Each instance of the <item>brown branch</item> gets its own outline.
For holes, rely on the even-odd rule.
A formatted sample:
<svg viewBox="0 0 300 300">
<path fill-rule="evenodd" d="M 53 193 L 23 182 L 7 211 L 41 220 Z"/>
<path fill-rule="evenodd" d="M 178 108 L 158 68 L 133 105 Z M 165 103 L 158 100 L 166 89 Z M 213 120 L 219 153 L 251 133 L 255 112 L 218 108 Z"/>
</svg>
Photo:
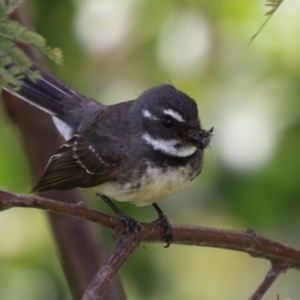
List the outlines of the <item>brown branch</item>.
<svg viewBox="0 0 300 300">
<path fill-rule="evenodd" d="M 163 230 L 160 226 L 153 223 L 148 224 L 141 223 L 140 231 L 137 238 L 127 235 L 122 235 L 123 225 L 121 221 L 116 218 L 91 209 L 86 206 L 81 202 L 74 204 L 62 202 L 34 196 L 10 193 L 6 191 L 0 190 L 0 211 L 16 207 L 38 208 L 52 212 L 75 217 L 91 221 L 115 230 L 117 241 L 116 245 L 90 284 L 84 295 L 83 300 L 101 299 L 106 289 L 113 278 L 122 266 L 128 259 L 140 242 L 165 242 Z M 235 250 L 245 252 L 254 257 L 260 257 L 271 261 L 272 267 L 261 284 L 252 296 L 251 300 L 259 300 L 280 274 L 290 268 L 300 269 L 300 250 L 296 249 L 257 235 L 251 228 L 244 232 L 240 232 L 192 226 L 173 226 L 174 238 L 173 243 L 179 244 L 205 246 Z"/>
<path fill-rule="evenodd" d="M 88 287 L 88 288 L 83 296 L 82 300 L 100 300 L 104 294 L 108 286 L 113 278 L 124 264 L 129 258 L 133 252 L 138 246 L 138 242 L 134 236 L 128 235 L 118 235 L 117 242 L 115 246 L 107 258 L 104 264 L 99 268 L 98 272 Z"/>
<path fill-rule="evenodd" d="M 174 244 L 194 245 L 228 249 L 245 252 L 254 257 L 258 257 L 273 261 L 283 262 L 291 268 L 300 269 L 300 250 L 290 247 L 255 234 L 254 230 L 248 230 L 245 232 L 241 232 L 194 226 L 173 226 L 174 234 Z M 25 207 L 38 208 L 57 213 L 84 219 L 103 225 L 112 229 L 117 230 L 123 226 L 121 222 L 116 218 L 91 209 L 81 204 L 71 204 L 34 196 L 10 193 L 6 191 L 0 190 L 0 210 L 8 209 L 14 207 Z M 141 242 L 165 242 L 163 230 L 160 226 L 153 223 L 141 223 L 141 228 L 137 238 Z"/>
<path fill-rule="evenodd" d="M 264 280 L 255 292 L 250 299 L 251 300 L 258 300 L 262 299 L 262 297 L 274 282 L 278 277 L 281 273 L 285 272 L 288 268 L 289 267 L 285 264 L 274 262 L 273 264 L 272 262 L 272 267 L 268 272 Z"/>
</svg>

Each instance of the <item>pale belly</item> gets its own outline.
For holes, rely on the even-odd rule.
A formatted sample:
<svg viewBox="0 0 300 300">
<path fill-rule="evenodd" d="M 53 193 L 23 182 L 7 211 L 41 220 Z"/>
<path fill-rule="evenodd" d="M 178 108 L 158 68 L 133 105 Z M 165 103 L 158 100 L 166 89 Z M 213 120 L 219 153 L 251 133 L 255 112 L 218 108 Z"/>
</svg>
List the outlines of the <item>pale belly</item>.
<svg viewBox="0 0 300 300">
<path fill-rule="evenodd" d="M 187 187 L 198 173 L 198 170 L 194 170 L 191 166 L 189 167 L 170 168 L 163 170 L 153 167 L 148 167 L 144 175 L 140 177 L 139 182 L 129 183 L 108 182 L 94 188 L 99 192 L 115 200 L 123 202 L 131 202 L 138 206 L 148 205 L 161 200 L 171 195 L 178 193 Z"/>
</svg>

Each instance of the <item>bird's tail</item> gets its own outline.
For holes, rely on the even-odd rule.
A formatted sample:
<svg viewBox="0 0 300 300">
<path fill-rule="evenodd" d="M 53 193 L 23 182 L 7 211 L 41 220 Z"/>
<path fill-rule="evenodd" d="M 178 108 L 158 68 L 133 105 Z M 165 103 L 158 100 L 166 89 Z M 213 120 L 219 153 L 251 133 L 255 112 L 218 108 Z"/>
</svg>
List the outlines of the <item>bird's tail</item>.
<svg viewBox="0 0 300 300">
<path fill-rule="evenodd" d="M 34 81 L 29 78 L 27 74 L 21 74 L 24 75 L 20 89 L 9 89 L 8 91 L 16 95 L 20 98 L 52 115 L 55 124 L 63 135 L 68 138 L 77 132 L 80 121 L 83 115 L 90 113 L 101 106 L 99 103 L 76 92 L 39 67 L 33 65 L 27 72 L 34 72 L 39 71 L 41 78 Z M 67 127 L 68 134 L 65 133 Z"/>
<path fill-rule="evenodd" d="M 23 80 L 23 82 L 19 90 L 16 91 L 15 94 L 24 100 L 37 107 L 56 117 L 61 118 L 65 117 L 65 112 L 63 100 L 69 92 L 67 87 L 65 86 L 48 73 L 39 69 L 41 75 L 41 79 L 34 81 L 30 79 L 26 76 Z M 30 72 L 36 71 L 36 67 L 32 70 L 27 70 Z"/>
</svg>

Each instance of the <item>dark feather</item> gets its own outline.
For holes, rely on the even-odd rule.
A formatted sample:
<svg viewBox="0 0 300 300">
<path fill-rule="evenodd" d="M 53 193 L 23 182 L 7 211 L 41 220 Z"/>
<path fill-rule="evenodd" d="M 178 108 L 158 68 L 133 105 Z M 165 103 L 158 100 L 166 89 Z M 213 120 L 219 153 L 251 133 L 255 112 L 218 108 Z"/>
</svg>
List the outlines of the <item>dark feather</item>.
<svg viewBox="0 0 300 300">
<path fill-rule="evenodd" d="M 114 158 L 102 155 L 95 146 L 93 146 L 80 136 L 76 135 L 60 148 L 60 149 L 50 160 L 42 177 L 32 191 L 43 191 L 52 189 L 63 190 L 79 187 L 90 187 L 98 185 L 115 178 L 120 174 L 122 170 L 120 164 L 112 164 L 108 163 Z M 116 162 L 120 162 L 117 157 Z"/>
</svg>

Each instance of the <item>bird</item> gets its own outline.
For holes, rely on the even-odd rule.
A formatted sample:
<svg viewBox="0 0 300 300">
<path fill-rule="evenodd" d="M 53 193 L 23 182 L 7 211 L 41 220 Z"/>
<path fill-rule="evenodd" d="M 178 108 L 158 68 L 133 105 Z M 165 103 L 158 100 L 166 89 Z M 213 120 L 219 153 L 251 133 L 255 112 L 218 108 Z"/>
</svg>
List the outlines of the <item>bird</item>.
<svg viewBox="0 0 300 300">
<path fill-rule="evenodd" d="M 129 202 L 138 206 L 153 205 L 158 214 L 158 223 L 165 229 L 168 248 L 173 239 L 173 233 L 172 228 L 166 216 L 157 204 L 160 200 L 184 190 L 202 170 L 204 149 L 209 146 L 213 133 L 213 127 L 208 130 L 202 129 L 195 100 L 176 88 L 170 83 L 153 87 L 145 91 L 135 99 L 111 105 L 105 105 L 78 93 L 38 66 L 33 64 L 28 73 L 40 71 L 40 78 L 34 81 L 24 72 L 23 77 L 23 83 L 19 89 L 8 89 L 11 93 L 50 114 L 57 128 L 66 141 L 50 159 L 41 178 L 32 190 L 34 192 L 52 190 L 66 190 L 78 187 L 87 188 L 93 187 L 97 193 L 118 215 L 125 225 L 125 232 L 131 231 L 132 219 L 118 209 L 111 199 L 122 202 Z M 133 231 L 138 232 L 140 223 L 136 222 Z"/>
</svg>

